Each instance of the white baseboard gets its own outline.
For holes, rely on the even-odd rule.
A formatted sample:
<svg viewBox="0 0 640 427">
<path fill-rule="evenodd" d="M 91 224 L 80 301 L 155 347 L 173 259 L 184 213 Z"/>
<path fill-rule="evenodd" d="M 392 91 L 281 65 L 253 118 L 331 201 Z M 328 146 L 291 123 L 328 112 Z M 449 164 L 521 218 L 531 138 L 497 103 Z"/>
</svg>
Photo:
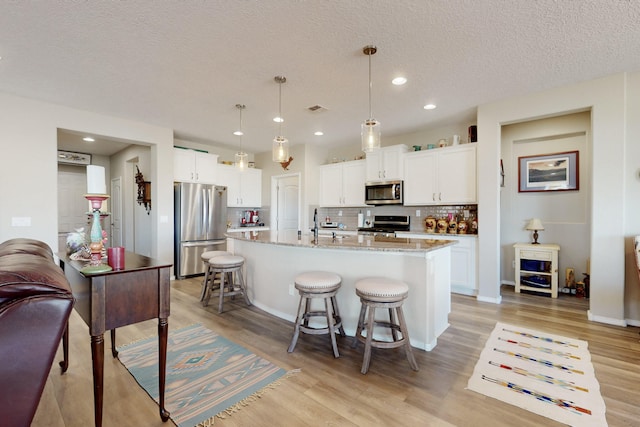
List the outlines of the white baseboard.
<svg viewBox="0 0 640 427">
<path fill-rule="evenodd" d="M 602 323 L 613 325 L 626 327 L 627 326 L 627 322 L 623 319 L 618 319 L 601 316 L 593 315 L 590 309 L 587 313 L 588 315 L 588 320 L 597 322 Z"/>
</svg>

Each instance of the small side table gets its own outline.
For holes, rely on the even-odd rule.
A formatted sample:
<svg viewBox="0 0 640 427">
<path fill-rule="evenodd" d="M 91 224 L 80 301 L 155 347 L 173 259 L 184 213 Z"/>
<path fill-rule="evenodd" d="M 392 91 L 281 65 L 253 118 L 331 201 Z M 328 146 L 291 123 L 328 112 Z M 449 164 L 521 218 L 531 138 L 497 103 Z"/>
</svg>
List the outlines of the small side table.
<svg viewBox="0 0 640 427">
<path fill-rule="evenodd" d="M 557 298 L 558 294 L 558 257 L 560 246 L 556 244 L 542 244 L 518 243 L 514 245 L 515 251 L 515 292 L 519 294 L 521 290 L 526 290 L 550 294 L 552 298 Z"/>
</svg>

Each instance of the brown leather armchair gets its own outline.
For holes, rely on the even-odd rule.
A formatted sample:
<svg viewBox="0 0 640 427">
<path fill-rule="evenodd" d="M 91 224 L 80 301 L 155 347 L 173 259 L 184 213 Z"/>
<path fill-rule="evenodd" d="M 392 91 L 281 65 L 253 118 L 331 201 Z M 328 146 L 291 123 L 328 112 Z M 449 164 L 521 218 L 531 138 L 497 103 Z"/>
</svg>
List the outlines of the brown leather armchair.
<svg viewBox="0 0 640 427">
<path fill-rule="evenodd" d="M 2 425 L 17 427 L 30 425 L 37 408 L 56 353 L 67 324 L 74 302 L 72 292 L 63 272 L 55 263 L 51 249 L 45 243 L 32 239 L 12 239 L 0 244 L 0 414 L 2 414 Z"/>
</svg>

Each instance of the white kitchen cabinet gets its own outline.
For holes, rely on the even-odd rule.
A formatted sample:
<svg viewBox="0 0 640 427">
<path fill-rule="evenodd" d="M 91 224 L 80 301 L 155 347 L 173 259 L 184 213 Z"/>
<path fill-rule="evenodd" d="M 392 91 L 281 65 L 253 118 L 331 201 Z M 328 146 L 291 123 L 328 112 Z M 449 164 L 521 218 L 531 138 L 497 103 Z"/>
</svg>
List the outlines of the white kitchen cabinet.
<svg viewBox="0 0 640 427">
<path fill-rule="evenodd" d="M 396 233 L 398 237 L 443 240 L 454 240 L 458 244 L 451 246 L 451 291 L 455 293 L 467 295 L 476 296 L 478 292 L 478 271 L 477 266 L 478 250 L 477 237 L 472 235 L 435 234 L 417 233 L 413 232 L 401 233 Z"/>
<path fill-rule="evenodd" d="M 366 154 L 366 181 L 395 180 L 400 180 L 404 179 L 403 172 L 403 161 L 404 155 L 408 150 L 407 145 L 393 145 L 395 146 L 384 147 Z"/>
<path fill-rule="evenodd" d="M 336 207 L 365 206 L 365 191 L 364 187 L 365 179 L 365 160 L 357 160 L 320 166 L 320 176 L 319 205 L 322 207 Z"/>
<path fill-rule="evenodd" d="M 193 182 L 209 184 L 216 184 L 216 178 L 218 155 L 212 154 L 186 149 L 174 148 L 174 181 L 179 182 Z"/>
<path fill-rule="evenodd" d="M 404 158 L 404 205 L 459 204 L 477 203 L 476 176 L 476 144 L 467 145 L 450 147 L 407 153 Z"/>
<path fill-rule="evenodd" d="M 227 207 L 261 207 L 261 198 L 262 170 L 252 168 L 248 168 L 241 170 L 234 166 L 218 164 L 218 173 L 217 184 L 227 186 Z"/>
</svg>

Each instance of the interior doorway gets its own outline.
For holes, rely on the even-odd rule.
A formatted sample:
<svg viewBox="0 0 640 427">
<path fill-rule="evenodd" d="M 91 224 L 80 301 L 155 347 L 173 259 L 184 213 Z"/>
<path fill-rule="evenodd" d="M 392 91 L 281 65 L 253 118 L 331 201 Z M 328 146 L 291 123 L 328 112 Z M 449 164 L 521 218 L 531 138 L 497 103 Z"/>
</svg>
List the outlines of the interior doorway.
<svg viewBox="0 0 640 427">
<path fill-rule="evenodd" d="M 112 241 L 111 246 L 123 246 L 122 237 L 122 177 L 119 176 L 112 179 L 110 192 L 111 196 L 111 233 Z"/>
<path fill-rule="evenodd" d="M 559 294 L 566 293 L 576 296 L 575 282 L 583 281 L 590 276 L 591 230 L 592 216 L 591 205 L 592 190 L 591 183 L 592 168 L 591 153 L 591 111 L 583 111 L 506 125 L 501 127 L 501 156 L 504 174 L 504 180 L 500 189 L 501 285 L 515 285 L 515 254 L 514 243 L 532 243 L 531 232 L 525 229 L 531 219 L 536 218 L 540 220 L 544 228 L 540 233 L 539 243 L 559 245 L 557 276 Z M 538 191 L 521 191 L 522 183 L 521 177 L 523 164 L 526 159 L 537 156 L 560 155 L 574 152 L 577 157 L 574 173 L 578 181 L 577 189 L 542 189 Z"/>
<path fill-rule="evenodd" d="M 273 231 L 294 230 L 300 230 L 300 173 L 278 176 L 272 177 L 272 198 L 271 227 Z"/>
</svg>

